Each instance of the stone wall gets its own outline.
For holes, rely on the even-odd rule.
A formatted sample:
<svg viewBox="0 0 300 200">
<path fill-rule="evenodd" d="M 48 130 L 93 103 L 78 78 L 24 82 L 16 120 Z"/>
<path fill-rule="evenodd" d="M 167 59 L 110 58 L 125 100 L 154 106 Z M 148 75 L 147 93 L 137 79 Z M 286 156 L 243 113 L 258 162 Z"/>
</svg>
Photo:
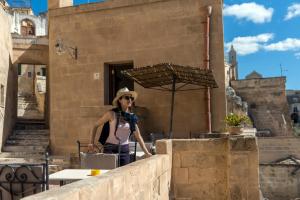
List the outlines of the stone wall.
<svg viewBox="0 0 300 200">
<path fill-rule="evenodd" d="M 238 96 L 242 97 L 242 99 L 248 103 L 249 116 L 253 119 L 255 128 L 257 128 L 258 132 L 262 130 L 270 130 L 273 137 L 274 136 L 289 136 L 293 135 L 292 131 L 291 122 L 288 110 L 288 105 L 285 93 L 285 85 L 286 79 L 283 77 L 277 77 L 273 78 L 249 79 L 245 80 L 233 81 L 231 82 L 232 86 L 235 90 Z"/>
<path fill-rule="evenodd" d="M 213 6 L 211 30 L 211 64 L 219 88 L 212 91 L 212 119 L 213 131 L 221 131 L 223 127 L 223 121 L 226 111 L 224 71 L 223 40 L 222 0 L 203 1 L 199 0 L 144 0 L 136 1 L 110 0 L 104 2 L 49 10 L 49 25 L 50 87 L 51 117 L 50 121 L 51 137 L 51 149 L 56 155 L 76 151 L 76 140 L 88 140 L 91 127 L 101 115 L 113 107 L 105 104 L 105 81 L 105 63 L 114 63 L 133 62 L 134 67 L 138 67 L 167 62 L 198 67 L 204 67 L 205 27 L 203 23 L 206 19 L 208 5 Z M 207 132 L 205 120 L 207 116 L 205 90 L 176 93 L 173 127 L 175 138 L 188 138 L 189 132 Z M 154 132 L 168 132 L 169 128 L 171 93 L 146 89 L 135 84 L 135 90 L 140 94 L 135 105 L 147 108 L 149 114 L 145 119 L 143 132 L 149 133 Z M 65 45 L 78 48 L 78 59 L 76 60 L 67 53 L 61 55 L 57 55 L 54 47 L 58 39 L 62 40 Z"/>
<path fill-rule="evenodd" d="M 101 176 L 91 178 L 71 184 L 26 198 L 31 200 L 48 199 L 62 200 L 73 199 L 99 199 L 99 194 L 103 200 L 126 199 L 137 199 L 146 200 L 159 199 L 166 200 L 170 199 L 179 200 L 187 199 L 224 200 L 259 200 L 258 165 L 258 156 L 256 138 L 248 136 L 235 137 L 215 139 L 197 139 L 189 140 L 185 139 L 163 140 L 157 141 L 156 145 L 158 154 L 147 159 L 141 160 L 123 167 L 113 170 Z"/>
<path fill-rule="evenodd" d="M 53 189 L 49 191 L 25 198 L 23 200 L 68 200 L 72 199 L 81 200 L 92 199 L 113 200 L 121 199 L 132 200 L 151 200 L 155 199 L 160 200 L 165 200 L 169 199 L 170 171 L 171 171 L 170 160 L 170 155 L 157 155 L 150 158 L 145 159 L 111 171 L 98 177 L 94 177 L 63 186 L 63 187 Z"/>
<path fill-rule="evenodd" d="M 12 41 L 10 33 L 10 29 L 11 23 L 10 19 L 7 13 L 3 9 L 0 4 L 0 25 L 1 23 L 0 33 L 0 84 L 3 89 L 4 97 L 4 103 L 0 107 L 0 153 L 3 145 L 5 143 L 6 139 L 11 132 L 16 118 L 17 110 L 16 112 L 17 105 L 16 101 L 17 89 L 17 73 L 16 68 L 13 68 L 12 61 L 13 57 L 12 48 Z"/>
<path fill-rule="evenodd" d="M 220 200 L 225 199 L 240 200 L 244 199 L 251 200 L 255 200 L 259 199 L 258 160 L 258 156 L 257 145 L 255 137 L 246 138 L 242 137 L 240 138 L 206 139 L 182 140 L 173 140 L 173 144 L 172 149 L 173 153 L 172 174 L 172 193 L 174 199 L 203 199 L 208 200 L 216 199 Z"/>
<path fill-rule="evenodd" d="M 291 155 L 299 159 L 300 159 L 300 138 L 292 137 L 288 137 L 272 138 L 266 137 L 268 138 L 258 138 L 259 154 L 259 159 L 260 163 L 269 163 L 286 157 Z"/>
<path fill-rule="evenodd" d="M 296 169 L 296 166 L 290 165 L 282 165 L 278 164 L 280 165 L 261 165 L 260 168 L 260 182 L 261 190 L 262 192 L 264 197 L 271 200 L 290 200 L 295 199 L 300 197 L 300 178 L 299 171 L 297 171 L 293 176 L 292 172 Z"/>
</svg>

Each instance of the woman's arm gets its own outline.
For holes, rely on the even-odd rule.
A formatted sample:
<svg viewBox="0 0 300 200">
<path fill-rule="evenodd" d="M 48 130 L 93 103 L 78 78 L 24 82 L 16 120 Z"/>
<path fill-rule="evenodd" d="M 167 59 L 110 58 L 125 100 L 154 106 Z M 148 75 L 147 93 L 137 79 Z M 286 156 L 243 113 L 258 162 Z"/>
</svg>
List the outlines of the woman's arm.
<svg viewBox="0 0 300 200">
<path fill-rule="evenodd" d="M 88 145 L 88 149 L 91 151 L 93 151 L 95 144 L 95 138 L 97 131 L 98 127 L 104 125 L 107 121 L 111 121 L 113 116 L 112 117 L 112 113 L 113 112 L 109 111 L 107 112 L 93 125 L 90 136 L 90 144 Z"/>
<path fill-rule="evenodd" d="M 148 150 L 146 147 L 146 146 L 142 137 L 139 130 L 138 126 L 136 124 L 136 132 L 135 130 L 134 135 L 141 147 L 144 152 L 146 157 L 150 157 L 152 155 Z"/>
</svg>

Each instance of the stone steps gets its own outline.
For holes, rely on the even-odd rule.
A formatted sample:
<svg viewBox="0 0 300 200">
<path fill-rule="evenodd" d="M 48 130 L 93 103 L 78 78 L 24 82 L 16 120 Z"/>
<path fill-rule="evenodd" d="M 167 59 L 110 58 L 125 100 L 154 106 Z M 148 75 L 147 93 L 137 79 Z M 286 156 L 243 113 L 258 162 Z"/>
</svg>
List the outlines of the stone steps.
<svg viewBox="0 0 300 200">
<path fill-rule="evenodd" d="M 31 134 L 25 135 L 17 134 L 19 135 L 13 135 L 9 136 L 9 140 L 39 140 L 43 141 L 45 140 L 49 140 L 49 135 L 40 135 L 36 134 L 36 135 Z"/>
<path fill-rule="evenodd" d="M 36 152 L 41 153 L 46 152 L 46 151 L 48 147 L 48 144 L 47 146 L 37 145 L 39 146 L 29 145 L 6 145 L 3 147 L 3 151 L 6 152 Z"/>
<path fill-rule="evenodd" d="M 14 135 L 45 135 L 49 136 L 49 130 L 47 129 L 35 129 L 31 130 L 27 129 L 29 130 L 16 130 L 14 131 Z"/>
<path fill-rule="evenodd" d="M 27 145 L 32 146 L 49 146 L 49 142 L 50 143 L 48 139 L 44 140 L 40 141 L 42 140 L 26 140 L 23 139 L 19 140 L 8 140 L 6 141 L 6 145 L 15 146 L 23 146 Z"/>
<path fill-rule="evenodd" d="M 43 123 L 37 124 L 31 124 L 21 123 L 17 123 L 15 126 L 15 130 L 39 130 L 47 128 L 45 127 L 47 126 Z"/>
<path fill-rule="evenodd" d="M 29 152 L 31 153 L 27 152 L 3 152 L 1 153 L 0 154 L 0 158 L 22 158 L 26 159 L 28 158 L 41 159 L 45 159 L 45 157 L 44 152 L 34 152 L 36 153 Z"/>
<path fill-rule="evenodd" d="M 0 155 L 0 163 L 41 163 L 45 162 L 45 153 L 48 149 L 50 141 L 50 136 L 49 131 L 46 127 L 44 120 L 40 120 L 28 119 L 23 118 L 17 120 L 13 134 L 9 136 L 4 147 L 3 146 L 3 151 Z M 70 168 L 70 158 L 63 156 L 49 156 L 49 173 L 52 173 L 61 170 L 65 168 Z"/>
</svg>

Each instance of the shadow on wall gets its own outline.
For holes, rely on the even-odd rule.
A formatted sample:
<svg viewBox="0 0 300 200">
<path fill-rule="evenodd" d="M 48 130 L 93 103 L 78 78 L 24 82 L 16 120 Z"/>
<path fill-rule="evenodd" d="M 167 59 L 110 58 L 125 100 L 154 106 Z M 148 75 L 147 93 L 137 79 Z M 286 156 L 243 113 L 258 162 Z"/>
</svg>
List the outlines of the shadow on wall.
<svg viewBox="0 0 300 200">
<path fill-rule="evenodd" d="M 1 148 L 2 150 L 2 146 L 5 144 L 6 140 L 10 133 L 12 133 L 14 125 L 16 121 L 17 115 L 17 84 L 18 86 L 17 79 L 17 71 L 12 62 L 11 56 L 9 54 L 9 68 L 7 76 L 6 91 L 6 96 L 4 112 L 3 119 L 4 119 L 3 132 Z"/>
<path fill-rule="evenodd" d="M 49 58 L 49 54 L 48 45 L 39 45 L 35 44 L 28 47 L 28 45 L 18 45 L 16 49 L 14 45 L 14 47 L 13 52 L 14 50 L 14 58 L 13 63 L 14 65 L 19 64 L 31 64 L 48 65 Z"/>
</svg>

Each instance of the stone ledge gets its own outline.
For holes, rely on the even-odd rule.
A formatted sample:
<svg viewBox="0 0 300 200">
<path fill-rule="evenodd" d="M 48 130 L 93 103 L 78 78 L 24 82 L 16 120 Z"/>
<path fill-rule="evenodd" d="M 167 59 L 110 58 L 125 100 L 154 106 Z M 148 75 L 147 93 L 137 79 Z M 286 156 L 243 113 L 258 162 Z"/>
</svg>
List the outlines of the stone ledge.
<svg viewBox="0 0 300 200">
<path fill-rule="evenodd" d="M 168 155 L 156 155 L 147 159 L 141 160 L 119 168 L 110 171 L 98 177 L 93 177 L 80 181 L 75 182 L 61 187 L 24 198 L 24 200 L 67 200 L 72 199 L 76 200 L 95 199 L 99 199 L 99 195 L 101 194 L 101 199 L 122 199 L 122 197 L 127 197 L 131 195 L 133 199 L 150 199 L 146 197 L 152 197 L 157 196 L 161 198 L 158 199 L 163 199 L 162 197 L 168 197 L 169 193 L 169 186 L 170 178 L 167 172 L 171 170 L 170 166 L 168 164 L 170 159 Z M 156 187 L 163 187 L 159 189 Z"/>
</svg>

